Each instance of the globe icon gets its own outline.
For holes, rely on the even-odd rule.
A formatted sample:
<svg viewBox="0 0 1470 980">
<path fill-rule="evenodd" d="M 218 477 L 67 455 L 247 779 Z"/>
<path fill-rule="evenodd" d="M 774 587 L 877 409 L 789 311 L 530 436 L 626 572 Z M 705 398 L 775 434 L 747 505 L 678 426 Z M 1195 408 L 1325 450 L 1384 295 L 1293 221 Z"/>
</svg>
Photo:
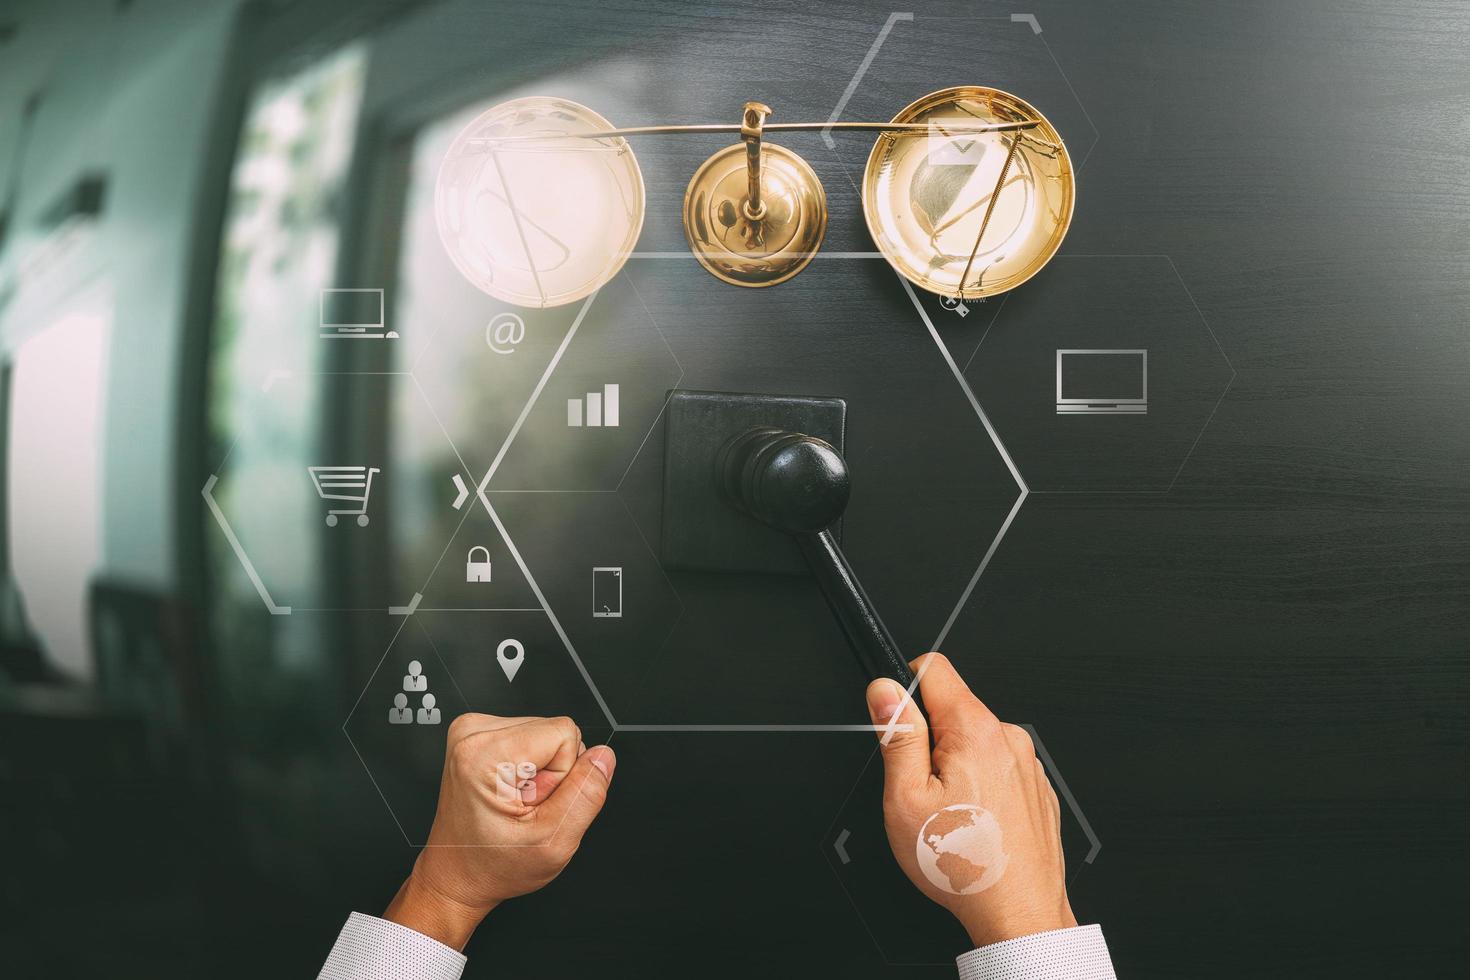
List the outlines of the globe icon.
<svg viewBox="0 0 1470 980">
<path fill-rule="evenodd" d="M 958 804 L 944 808 L 929 817 L 919 832 L 916 847 L 918 864 L 925 877 L 934 887 L 950 894 L 963 895 L 976 893 L 990 887 L 1001 878 L 1009 858 L 1002 848 L 1001 829 L 993 814 L 978 805 Z"/>
</svg>

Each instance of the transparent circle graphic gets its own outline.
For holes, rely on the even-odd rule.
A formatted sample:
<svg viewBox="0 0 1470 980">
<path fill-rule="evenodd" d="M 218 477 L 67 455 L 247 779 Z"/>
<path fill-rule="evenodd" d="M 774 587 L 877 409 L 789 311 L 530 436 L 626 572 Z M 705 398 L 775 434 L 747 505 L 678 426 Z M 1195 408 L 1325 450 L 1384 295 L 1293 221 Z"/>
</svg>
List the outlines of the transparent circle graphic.
<svg viewBox="0 0 1470 980">
<path fill-rule="evenodd" d="M 445 249 L 459 271 L 480 290 L 503 301 L 535 309 L 563 305 L 590 295 L 616 275 L 637 243 L 646 210 L 642 175 L 629 143 L 621 137 L 592 138 L 568 136 L 614 129 L 611 123 L 589 108 L 562 98 L 530 97 L 504 102 L 479 115 L 458 134 L 447 152 L 436 182 L 435 203 L 438 228 Z"/>
</svg>

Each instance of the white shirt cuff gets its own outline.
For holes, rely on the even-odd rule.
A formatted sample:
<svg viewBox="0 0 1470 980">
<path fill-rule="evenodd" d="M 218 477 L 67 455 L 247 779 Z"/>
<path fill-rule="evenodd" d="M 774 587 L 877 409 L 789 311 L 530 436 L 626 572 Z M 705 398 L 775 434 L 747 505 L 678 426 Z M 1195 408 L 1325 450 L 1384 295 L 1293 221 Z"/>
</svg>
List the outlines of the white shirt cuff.
<svg viewBox="0 0 1470 980">
<path fill-rule="evenodd" d="M 960 980 L 1116 980 L 1100 926 L 1094 924 L 1046 932 L 1012 939 L 977 949 L 959 956 L 957 962 Z"/>
<path fill-rule="evenodd" d="M 403 980 L 406 976 L 418 980 L 459 980 L 467 961 L 464 955 L 433 939 L 407 927 L 375 917 L 353 912 L 342 929 L 317 980 Z"/>
</svg>

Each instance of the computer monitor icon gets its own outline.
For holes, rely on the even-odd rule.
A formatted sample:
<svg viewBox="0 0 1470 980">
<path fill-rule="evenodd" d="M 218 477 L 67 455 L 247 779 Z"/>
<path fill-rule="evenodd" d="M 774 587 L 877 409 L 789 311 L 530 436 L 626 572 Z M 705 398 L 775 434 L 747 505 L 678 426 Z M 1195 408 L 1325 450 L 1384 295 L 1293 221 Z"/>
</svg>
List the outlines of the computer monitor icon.
<svg viewBox="0 0 1470 980">
<path fill-rule="evenodd" d="M 342 288 L 321 289 L 319 324 L 320 330 L 319 336 L 324 339 L 395 339 L 399 334 L 384 329 L 385 320 L 384 289 Z"/>
<path fill-rule="evenodd" d="M 1056 409 L 1058 414 L 1146 414 L 1148 401 L 1147 349 L 1057 349 L 1056 354 Z"/>
</svg>

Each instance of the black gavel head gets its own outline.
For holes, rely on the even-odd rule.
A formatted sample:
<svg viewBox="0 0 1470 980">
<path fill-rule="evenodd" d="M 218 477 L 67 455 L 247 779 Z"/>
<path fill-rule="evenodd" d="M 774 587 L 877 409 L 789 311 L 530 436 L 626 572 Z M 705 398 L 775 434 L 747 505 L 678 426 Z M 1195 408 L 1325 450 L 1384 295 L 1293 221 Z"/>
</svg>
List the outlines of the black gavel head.
<svg viewBox="0 0 1470 980">
<path fill-rule="evenodd" d="M 776 529 L 792 533 L 817 533 L 829 527 L 842 517 L 851 494 L 847 465 L 834 446 L 819 438 L 774 428 L 754 428 L 730 440 L 717 455 L 715 479 L 724 497 L 738 509 Z"/>
</svg>

